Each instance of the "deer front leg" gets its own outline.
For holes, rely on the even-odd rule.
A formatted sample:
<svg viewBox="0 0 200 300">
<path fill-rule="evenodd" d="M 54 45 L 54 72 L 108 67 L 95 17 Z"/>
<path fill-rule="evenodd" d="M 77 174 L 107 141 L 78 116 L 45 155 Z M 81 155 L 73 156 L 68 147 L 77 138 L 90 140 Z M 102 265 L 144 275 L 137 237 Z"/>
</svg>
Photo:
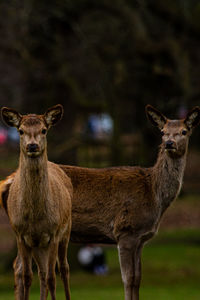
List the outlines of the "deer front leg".
<svg viewBox="0 0 200 300">
<path fill-rule="evenodd" d="M 47 248 L 35 248 L 33 253 L 35 261 L 37 265 L 38 269 L 38 274 L 40 281 L 40 300 L 46 300 L 48 295 L 47 275 L 48 271 L 48 259 L 49 249 Z"/>
<path fill-rule="evenodd" d="M 140 260 L 138 260 L 137 249 L 138 251 L 138 241 L 133 239 L 132 237 L 128 237 L 121 238 L 119 241 L 118 245 L 118 249 L 122 279 L 124 284 L 125 296 L 125 300 L 139 300 L 139 284 L 141 276 L 140 264 Z"/>
<path fill-rule="evenodd" d="M 55 274 L 56 263 L 58 252 L 58 242 L 51 242 L 49 248 L 50 246 L 49 253 L 48 270 L 48 275 L 47 279 L 49 291 L 50 291 L 51 297 L 52 300 L 56 300 L 56 272 Z"/>
<path fill-rule="evenodd" d="M 141 255 L 143 246 L 143 242 L 139 242 L 136 248 L 135 255 L 133 256 L 134 268 L 135 273 L 134 276 L 134 283 L 132 289 L 132 299 L 139 299 L 139 291 L 141 280 Z"/>
<path fill-rule="evenodd" d="M 22 277 L 23 282 L 24 292 L 23 298 L 19 298 L 20 300 L 25 299 L 23 300 L 28 300 L 29 298 L 29 292 L 32 281 L 33 274 L 32 269 L 32 252 L 30 248 L 26 246 L 24 242 L 22 240 L 18 240 L 18 249 L 19 253 L 17 259 L 19 275 L 20 275 L 21 269 L 21 262 L 22 264 L 22 268 L 23 272 Z M 21 282 L 19 279 L 18 283 L 21 284 Z M 21 287 L 19 284 L 19 288 L 21 289 Z M 21 257 L 21 261 L 20 263 L 20 259 Z M 17 277 L 20 278 L 20 277 L 21 276 Z"/>
<path fill-rule="evenodd" d="M 65 291 L 65 296 L 66 300 L 70 300 L 70 296 L 69 279 L 69 267 L 67 259 L 67 252 L 68 244 L 68 240 L 64 239 L 59 244 L 58 253 L 59 265 L 59 269 L 62 281 L 63 281 L 63 283 Z"/>
</svg>

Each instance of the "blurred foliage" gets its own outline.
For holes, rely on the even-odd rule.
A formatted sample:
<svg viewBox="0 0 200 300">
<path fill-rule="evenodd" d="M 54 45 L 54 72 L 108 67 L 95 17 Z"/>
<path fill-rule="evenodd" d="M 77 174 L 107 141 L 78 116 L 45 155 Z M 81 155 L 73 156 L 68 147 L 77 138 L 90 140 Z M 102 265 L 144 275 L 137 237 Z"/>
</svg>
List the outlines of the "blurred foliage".
<svg viewBox="0 0 200 300">
<path fill-rule="evenodd" d="M 106 1 L 102 0 L 56 0 L 52 1 L 16 0 L 10 1 L 1 0 L 0 5 L 1 16 L 0 23 L 0 32 L 1 36 L 0 49 L 0 103 L 17 109 L 24 113 L 30 112 L 41 113 L 48 107 L 57 103 L 63 104 L 65 109 L 65 116 L 63 120 L 51 136 L 53 143 L 61 144 L 63 140 L 71 142 L 76 133 L 77 126 L 82 128 L 86 119 L 90 113 L 108 112 L 114 120 L 114 133 L 110 146 L 112 155 L 110 160 L 110 164 L 121 164 L 127 161 L 123 154 L 123 144 L 120 138 L 123 134 L 142 133 L 144 146 L 138 153 L 137 161 L 147 162 L 154 160 L 156 151 L 148 151 L 154 149 L 156 138 L 145 118 L 144 108 L 147 103 L 153 104 L 170 117 L 177 117 L 177 113 L 181 106 L 188 108 L 199 104 L 200 92 L 199 78 L 200 74 L 200 5 L 198 0 L 178 0 L 174 1 L 142 0 L 133 1 L 127 0 Z M 77 163 L 76 150 L 77 145 L 72 142 L 62 154 L 66 162 Z"/>
</svg>

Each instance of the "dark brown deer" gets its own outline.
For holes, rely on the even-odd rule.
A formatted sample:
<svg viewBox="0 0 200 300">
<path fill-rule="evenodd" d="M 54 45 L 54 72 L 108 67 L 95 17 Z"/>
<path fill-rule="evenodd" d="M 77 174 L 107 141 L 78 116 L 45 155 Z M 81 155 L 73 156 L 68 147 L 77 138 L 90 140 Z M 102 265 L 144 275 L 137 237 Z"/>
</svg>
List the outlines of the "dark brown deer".
<svg viewBox="0 0 200 300">
<path fill-rule="evenodd" d="M 125 290 L 125 300 L 138 300 L 141 277 L 141 254 L 144 243 L 154 236 L 158 229 L 161 218 L 163 214 L 172 201 L 177 197 L 181 188 L 186 161 L 189 138 L 194 127 L 198 125 L 200 121 L 200 108 L 196 107 L 182 120 L 170 120 L 149 104 L 146 108 L 146 112 L 149 119 L 162 133 L 162 142 L 156 163 L 152 168 L 130 167 L 122 167 L 102 169 L 96 169 L 82 168 L 71 166 L 60 166 L 71 179 L 74 191 L 72 206 L 72 222 L 71 241 L 75 242 L 90 243 L 117 244 L 118 248 L 122 278 Z M 4 181 L 2 199 L 5 209 L 7 196 L 11 182 L 11 178 L 8 178 L 8 182 Z"/>
<path fill-rule="evenodd" d="M 51 299 L 56 300 L 56 295 L 55 290 L 56 286 L 55 273 L 55 267 L 58 256 L 61 276 L 64 284 L 66 299 L 70 300 L 69 283 L 69 273 L 68 264 L 66 256 L 71 227 L 71 209 L 72 187 L 70 179 L 59 166 L 48 161 L 47 156 L 47 146 L 46 135 L 49 128 L 60 120 L 63 114 L 63 109 L 61 105 L 56 105 L 48 110 L 44 115 L 39 115 L 31 114 L 23 116 L 14 110 L 6 107 L 2 108 L 2 117 L 6 124 L 10 126 L 14 126 L 18 129 L 20 136 L 20 152 L 19 167 L 15 174 L 8 196 L 6 206 L 7 211 L 11 225 L 16 235 L 18 250 L 18 256 L 15 261 L 14 266 L 15 283 L 16 287 L 15 292 L 15 296 L 17 300 L 28 300 L 32 277 L 32 259 L 33 257 L 38 267 L 38 272 L 40 280 L 40 299 L 43 300 L 47 299 L 48 287 L 51 294 Z M 10 177 L 6 183 L 9 184 Z"/>
</svg>

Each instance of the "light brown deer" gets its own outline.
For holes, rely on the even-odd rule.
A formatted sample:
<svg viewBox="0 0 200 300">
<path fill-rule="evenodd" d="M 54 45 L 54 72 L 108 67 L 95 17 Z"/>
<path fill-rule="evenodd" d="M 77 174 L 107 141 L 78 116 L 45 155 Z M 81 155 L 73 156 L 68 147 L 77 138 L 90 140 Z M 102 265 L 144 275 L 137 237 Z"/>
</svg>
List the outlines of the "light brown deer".
<svg viewBox="0 0 200 300">
<path fill-rule="evenodd" d="M 158 229 L 161 217 L 169 205 L 177 196 L 181 188 L 186 160 L 189 138 L 194 127 L 198 125 L 200 121 L 200 108 L 196 107 L 182 120 L 170 120 L 149 104 L 146 108 L 146 112 L 149 119 L 162 133 L 162 142 L 156 163 L 152 168 L 130 167 L 122 167 L 102 169 L 96 169 L 82 168 L 71 166 L 60 166 L 71 179 L 73 185 L 74 193 L 72 205 L 72 222 L 71 241 L 75 242 L 90 243 L 117 244 L 118 248 L 121 270 L 125 291 L 125 300 L 139 300 L 139 289 L 141 278 L 141 254 L 144 243 L 154 236 Z M 11 179 L 9 177 L 7 184 L 4 182 L 3 204 L 6 209 L 6 201 Z"/>
<path fill-rule="evenodd" d="M 14 126 L 18 129 L 20 136 L 20 152 L 19 167 L 15 174 L 9 193 L 7 200 L 7 211 L 11 225 L 16 235 L 18 250 L 18 256 L 15 261 L 14 266 L 15 283 L 16 287 L 15 292 L 15 296 L 17 300 L 28 300 L 32 277 L 32 258 L 34 258 L 38 268 L 38 272 L 40 280 L 40 300 L 46 300 L 49 288 L 52 300 L 56 300 L 56 288 L 55 269 L 57 257 L 58 257 L 61 276 L 64 284 L 66 299 L 70 300 L 69 283 L 69 270 L 66 256 L 71 227 L 71 209 L 72 187 L 70 179 L 59 166 L 48 161 L 47 156 L 47 146 L 46 135 L 49 128 L 60 120 L 63 114 L 63 109 L 61 105 L 56 105 L 48 110 L 44 115 L 39 115 L 31 114 L 23 116 L 14 110 L 6 107 L 2 108 L 2 117 L 6 124 L 10 126 Z M 12 180 L 9 177 L 7 184 Z"/>
</svg>

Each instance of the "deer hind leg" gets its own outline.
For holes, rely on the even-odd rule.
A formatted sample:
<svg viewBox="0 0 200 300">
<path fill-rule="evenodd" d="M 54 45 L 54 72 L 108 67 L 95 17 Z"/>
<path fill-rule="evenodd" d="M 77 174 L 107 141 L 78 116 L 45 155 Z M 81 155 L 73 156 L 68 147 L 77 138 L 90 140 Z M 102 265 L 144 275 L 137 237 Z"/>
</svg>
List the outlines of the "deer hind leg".
<svg viewBox="0 0 200 300">
<path fill-rule="evenodd" d="M 40 300 L 46 300 L 48 295 L 48 287 L 47 283 L 48 265 L 48 248 L 35 248 L 33 253 L 35 261 L 37 265 L 38 269 L 38 274 L 40 281 Z"/>
<path fill-rule="evenodd" d="M 119 240 L 118 246 L 118 250 L 121 270 L 122 278 L 124 284 L 125 296 L 125 300 L 139 300 L 139 290 L 141 275 L 141 265 L 140 258 L 141 250 L 139 246 L 140 245 L 138 240 L 135 240 L 131 237 L 124 237 Z"/>
<path fill-rule="evenodd" d="M 20 278 L 21 266 L 21 262 L 22 264 L 22 269 L 23 271 L 22 276 L 24 291 L 24 298 L 18 298 L 21 300 L 21 299 L 28 300 L 29 298 L 29 292 L 32 281 L 33 274 L 32 271 L 32 252 L 30 248 L 25 245 L 23 241 L 18 241 L 18 250 L 19 252 L 16 263 L 16 270 L 18 265 L 18 279 L 19 279 L 18 283 L 21 284 Z M 22 289 L 20 285 L 19 284 L 19 288 Z M 20 263 L 20 259 L 21 257 L 21 261 Z"/>
<path fill-rule="evenodd" d="M 14 274 L 15 280 L 15 284 L 14 289 L 15 287 L 15 299 L 18 300 L 24 299 L 24 293 L 23 276 L 23 271 L 22 260 L 20 255 L 18 251 L 18 254 L 13 264 Z"/>
<path fill-rule="evenodd" d="M 67 259 L 67 252 L 68 244 L 68 240 L 62 240 L 59 244 L 58 252 L 59 268 L 60 273 L 62 281 L 63 281 L 64 288 L 65 292 L 65 296 L 66 300 L 70 300 L 70 296 L 69 279 L 69 267 Z"/>
</svg>

